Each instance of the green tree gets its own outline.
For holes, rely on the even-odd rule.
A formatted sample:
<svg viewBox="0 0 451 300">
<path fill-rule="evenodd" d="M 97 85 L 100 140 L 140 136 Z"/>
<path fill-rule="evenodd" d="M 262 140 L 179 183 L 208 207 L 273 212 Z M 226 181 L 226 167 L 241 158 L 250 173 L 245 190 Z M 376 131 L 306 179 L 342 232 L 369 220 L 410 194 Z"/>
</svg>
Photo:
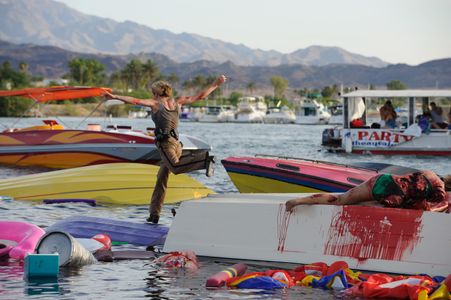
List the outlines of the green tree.
<svg viewBox="0 0 451 300">
<path fill-rule="evenodd" d="M 228 99 L 230 104 L 236 106 L 239 100 L 239 98 L 243 96 L 241 93 L 235 91 L 230 94 Z"/>
<path fill-rule="evenodd" d="M 273 76 L 270 78 L 270 82 L 273 87 L 274 91 L 274 98 L 278 99 L 282 99 L 284 96 L 285 91 L 288 86 L 288 80 L 280 76 Z"/>
<path fill-rule="evenodd" d="M 121 72 L 123 80 L 125 80 L 127 88 L 128 89 L 129 87 L 135 90 L 139 89 L 141 85 L 141 80 L 140 80 L 143 73 L 143 67 L 141 61 L 137 59 L 132 59 L 124 68 Z"/>
<path fill-rule="evenodd" d="M 139 88 L 142 87 L 144 88 L 150 82 L 154 81 L 158 78 L 160 77 L 160 71 L 156 64 L 152 61 L 149 59 L 143 64 L 142 65 L 142 71 L 140 84 Z"/>
<path fill-rule="evenodd" d="M 127 90 L 126 83 L 123 79 L 123 77 L 120 71 L 116 71 L 111 74 L 109 78 L 109 83 L 113 88 L 121 90 Z"/>
<path fill-rule="evenodd" d="M 167 79 L 171 85 L 175 87 L 179 83 L 180 79 L 179 78 L 175 73 L 171 73 L 168 77 L 167 75 Z"/>
<path fill-rule="evenodd" d="M 0 89 L 16 89 L 30 86 L 29 75 L 22 71 L 17 71 L 13 69 L 9 61 L 4 61 L 0 68 Z M 22 115 L 32 104 L 33 100 L 23 98 L 11 97 L 7 97 L 0 100 L 0 117 L 13 117 Z"/>
<path fill-rule="evenodd" d="M 307 88 L 303 88 L 301 89 L 295 89 L 294 92 L 302 98 L 302 97 L 306 97 L 308 95 L 309 91 Z"/>
<path fill-rule="evenodd" d="M 386 84 L 388 90 L 402 90 L 406 89 L 406 85 L 400 81 L 398 80 L 392 80 Z"/>
<path fill-rule="evenodd" d="M 322 97 L 327 98 L 331 98 L 334 92 L 334 89 L 333 88 L 329 86 L 326 86 L 322 89 L 321 93 Z"/>
<path fill-rule="evenodd" d="M 8 61 L 4 61 L 0 69 L 0 88 L 3 89 L 12 89 L 24 87 L 29 85 L 30 84 L 28 75 L 26 73 L 17 71 L 13 69 L 10 62 Z"/>
<path fill-rule="evenodd" d="M 256 87 L 256 84 L 253 82 L 249 82 L 246 87 L 250 94 L 251 95 L 252 95 Z"/>
<path fill-rule="evenodd" d="M 92 59 L 75 58 L 69 61 L 69 77 L 79 85 L 102 85 L 104 82 L 106 77 L 105 72 L 105 68 L 103 64 L 96 60 Z"/>
</svg>

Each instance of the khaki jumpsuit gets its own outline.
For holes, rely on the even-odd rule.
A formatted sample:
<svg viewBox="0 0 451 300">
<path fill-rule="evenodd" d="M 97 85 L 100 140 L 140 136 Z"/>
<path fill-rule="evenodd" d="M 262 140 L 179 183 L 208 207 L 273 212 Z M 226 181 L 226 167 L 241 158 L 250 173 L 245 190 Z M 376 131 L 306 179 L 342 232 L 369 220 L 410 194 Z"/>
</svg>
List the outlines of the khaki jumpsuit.
<svg viewBox="0 0 451 300">
<path fill-rule="evenodd" d="M 182 156 L 182 144 L 173 136 L 167 135 L 163 140 L 155 142 L 159 151 L 161 159 L 160 166 L 157 176 L 157 180 L 155 186 L 151 199 L 149 210 L 151 216 L 159 216 L 163 205 L 166 193 L 169 174 L 171 172 L 175 174 L 185 173 L 196 170 L 205 169 L 206 165 L 206 161 L 208 157 L 208 153 L 192 153 Z M 177 130 L 179 119 L 179 111 L 178 107 L 174 110 L 167 109 L 164 105 L 160 104 L 157 111 L 151 113 L 152 120 L 154 121 L 155 127 L 163 132 L 168 133 L 172 130 Z"/>
</svg>

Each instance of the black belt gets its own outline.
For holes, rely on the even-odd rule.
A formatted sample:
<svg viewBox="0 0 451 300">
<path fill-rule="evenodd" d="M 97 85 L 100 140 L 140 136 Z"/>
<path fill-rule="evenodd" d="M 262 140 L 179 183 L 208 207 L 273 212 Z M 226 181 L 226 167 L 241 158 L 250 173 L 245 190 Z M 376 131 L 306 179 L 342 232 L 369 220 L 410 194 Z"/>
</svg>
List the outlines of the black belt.
<svg viewBox="0 0 451 300">
<path fill-rule="evenodd" d="M 177 140 L 179 139 L 179 135 L 177 131 L 174 129 L 172 129 L 168 131 L 157 128 L 156 130 L 155 128 L 155 136 L 157 141 L 164 141 L 171 137 L 175 138 Z"/>
</svg>

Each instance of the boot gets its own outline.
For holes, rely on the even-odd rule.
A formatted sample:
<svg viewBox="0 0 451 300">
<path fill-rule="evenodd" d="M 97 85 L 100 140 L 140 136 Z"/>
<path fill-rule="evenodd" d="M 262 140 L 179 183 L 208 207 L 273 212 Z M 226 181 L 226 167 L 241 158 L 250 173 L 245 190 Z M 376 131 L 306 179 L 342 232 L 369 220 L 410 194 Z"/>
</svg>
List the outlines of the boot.
<svg viewBox="0 0 451 300">
<path fill-rule="evenodd" d="M 208 156 L 206 160 L 206 176 L 208 177 L 212 177 L 214 174 L 214 162 L 215 164 L 214 156 Z"/>
<path fill-rule="evenodd" d="M 159 216 L 158 215 L 150 214 L 150 216 L 145 220 L 149 223 L 158 224 L 159 220 Z"/>
</svg>

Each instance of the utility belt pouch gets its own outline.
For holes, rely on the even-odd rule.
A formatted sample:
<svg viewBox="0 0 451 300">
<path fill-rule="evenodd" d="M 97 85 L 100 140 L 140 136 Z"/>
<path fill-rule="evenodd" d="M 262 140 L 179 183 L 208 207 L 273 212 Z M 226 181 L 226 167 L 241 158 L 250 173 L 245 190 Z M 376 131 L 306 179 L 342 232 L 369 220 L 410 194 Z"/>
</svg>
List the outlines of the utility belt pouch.
<svg viewBox="0 0 451 300">
<path fill-rule="evenodd" d="M 169 130 L 171 131 L 163 131 L 162 129 L 158 128 L 156 128 L 155 131 L 155 137 L 158 142 L 164 141 L 171 137 L 176 138 L 174 139 L 178 140 L 179 136 L 176 130 L 174 129 Z"/>
<path fill-rule="evenodd" d="M 179 135 L 177 131 L 174 129 L 172 129 L 169 133 L 169 135 L 176 139 L 177 140 L 179 139 Z"/>
</svg>

